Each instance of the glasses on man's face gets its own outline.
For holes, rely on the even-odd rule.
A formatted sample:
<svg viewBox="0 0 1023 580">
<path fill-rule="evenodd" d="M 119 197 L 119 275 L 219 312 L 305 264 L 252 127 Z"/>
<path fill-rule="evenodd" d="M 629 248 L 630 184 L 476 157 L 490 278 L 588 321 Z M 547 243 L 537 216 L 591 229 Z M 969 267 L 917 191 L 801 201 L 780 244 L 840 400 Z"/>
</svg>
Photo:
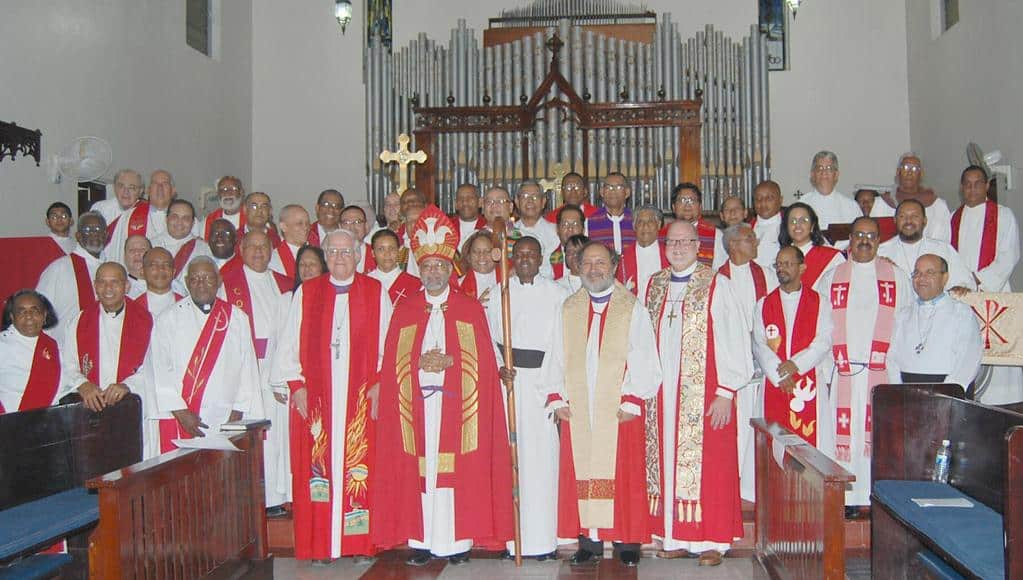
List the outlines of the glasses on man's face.
<svg viewBox="0 0 1023 580">
<path fill-rule="evenodd" d="M 900 165 L 900 170 L 904 172 L 917 173 L 921 171 L 921 167 L 917 165 L 913 164 L 907 164 Z"/>
<path fill-rule="evenodd" d="M 321 208 L 332 210 L 338 210 L 342 209 L 342 204 L 334 202 L 323 201 L 318 204 Z"/>
<path fill-rule="evenodd" d="M 506 205 L 510 203 L 510 199 L 501 198 L 503 199 L 491 199 L 485 200 L 484 205 L 489 207 L 501 205 L 502 206 Z"/>
<path fill-rule="evenodd" d="M 676 239 L 669 238 L 664 241 L 666 247 L 683 246 L 690 246 L 699 242 L 698 238 L 694 238 Z"/>
<path fill-rule="evenodd" d="M 126 190 L 132 193 L 137 193 L 141 191 L 142 187 L 138 185 L 133 185 L 135 184 L 128 185 L 121 183 L 116 183 L 116 189 Z"/>
<path fill-rule="evenodd" d="M 614 192 L 622 192 L 626 190 L 628 186 L 625 184 L 606 184 L 602 187 L 605 191 Z"/>
<path fill-rule="evenodd" d="M 524 201 L 528 201 L 537 202 L 544 198 L 542 195 L 537 193 L 523 193 L 518 195 L 518 199 Z"/>
<path fill-rule="evenodd" d="M 581 191 L 585 188 L 580 184 L 566 184 L 562 186 L 562 191 Z"/>
<path fill-rule="evenodd" d="M 818 166 L 814 168 L 814 171 L 818 173 L 833 173 L 838 170 L 836 166 L 832 165 L 825 165 L 823 166 Z"/>
<path fill-rule="evenodd" d="M 937 270 L 926 270 L 922 271 L 918 270 L 914 270 L 911 275 L 912 279 L 925 278 L 929 279 L 933 279 L 941 276 L 944 272 Z"/>
<path fill-rule="evenodd" d="M 209 274 L 194 274 L 186 276 L 186 280 L 194 284 L 213 285 L 217 284 L 219 280 L 217 275 Z"/>
<path fill-rule="evenodd" d="M 240 187 L 233 185 L 228 186 L 223 186 L 219 187 L 217 191 L 220 193 L 237 193 L 241 191 Z"/>
<path fill-rule="evenodd" d="M 700 202 L 694 197 L 680 197 L 676 199 L 676 203 L 679 204 L 690 206 L 698 204 Z"/>
<path fill-rule="evenodd" d="M 354 225 L 361 225 L 366 223 L 366 219 L 356 218 L 354 219 L 344 219 L 340 221 L 341 225 L 349 226 Z"/>
<path fill-rule="evenodd" d="M 813 221 L 808 217 L 804 216 L 803 217 L 799 217 L 789 218 L 789 225 L 808 225 Z"/>
<path fill-rule="evenodd" d="M 105 233 L 106 228 L 99 226 L 80 226 L 79 231 L 84 235 L 101 233 Z"/>
<path fill-rule="evenodd" d="M 252 211 L 263 210 L 271 210 L 271 203 L 251 203 L 247 205 L 248 209 Z"/>
<path fill-rule="evenodd" d="M 354 258 L 355 254 L 355 250 L 351 248 L 328 248 L 324 250 L 325 256 L 329 258 L 351 257 Z"/>
<path fill-rule="evenodd" d="M 877 240 L 879 237 L 879 232 L 874 232 L 856 231 L 851 233 L 851 237 L 858 240 Z"/>
<path fill-rule="evenodd" d="M 575 220 L 563 220 L 560 225 L 563 227 L 580 227 L 583 225 L 581 221 Z"/>
</svg>

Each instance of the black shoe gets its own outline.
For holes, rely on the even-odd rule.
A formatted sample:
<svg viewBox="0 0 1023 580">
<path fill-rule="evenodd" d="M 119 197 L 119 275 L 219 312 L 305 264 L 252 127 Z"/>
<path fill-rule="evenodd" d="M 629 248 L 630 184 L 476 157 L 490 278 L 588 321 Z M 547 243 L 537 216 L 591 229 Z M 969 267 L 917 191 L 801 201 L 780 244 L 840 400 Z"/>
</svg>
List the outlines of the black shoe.
<svg viewBox="0 0 1023 580">
<path fill-rule="evenodd" d="M 515 557 L 509 550 L 505 549 L 500 553 L 499 558 L 499 559 L 504 560 L 513 560 L 516 558 Z"/>
<path fill-rule="evenodd" d="M 558 560 L 557 551 L 552 551 L 552 552 L 535 556 L 535 561 L 542 562 L 550 560 Z"/>
<path fill-rule="evenodd" d="M 638 551 L 630 550 L 621 550 L 619 553 L 619 558 L 621 562 L 625 565 L 629 567 L 634 567 L 638 565 L 640 558 L 640 554 Z"/>
<path fill-rule="evenodd" d="M 285 516 L 288 514 L 287 510 L 281 505 L 266 508 L 266 518 L 277 518 Z"/>
<path fill-rule="evenodd" d="M 464 564 L 469 562 L 469 552 L 468 551 L 450 556 L 448 558 L 449 564 L 454 565 L 459 565 Z"/>
<path fill-rule="evenodd" d="M 599 558 L 596 554 L 584 549 L 578 549 L 570 559 L 569 562 L 574 565 L 595 564 Z"/>
<path fill-rule="evenodd" d="M 856 506 L 845 506 L 845 519 L 849 520 L 853 519 L 857 519 L 859 516 L 859 508 Z"/>
<path fill-rule="evenodd" d="M 406 559 L 406 564 L 410 566 L 423 566 L 430 562 L 432 558 L 431 553 L 427 550 L 414 549 L 411 556 Z"/>
</svg>

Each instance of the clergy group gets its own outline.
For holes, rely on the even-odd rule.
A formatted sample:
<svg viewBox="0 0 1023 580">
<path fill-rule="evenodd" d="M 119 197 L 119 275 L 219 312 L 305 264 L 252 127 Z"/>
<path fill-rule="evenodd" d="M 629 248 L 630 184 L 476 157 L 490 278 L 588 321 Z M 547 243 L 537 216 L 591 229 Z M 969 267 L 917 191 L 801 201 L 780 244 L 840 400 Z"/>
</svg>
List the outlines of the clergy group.
<svg viewBox="0 0 1023 580">
<path fill-rule="evenodd" d="M 447 215 L 415 188 L 387 195 L 380 207 L 346 202 L 343 192 L 328 188 L 316 195 L 314 216 L 299 204 L 275 208 L 269 192 L 247 192 L 240 178 L 225 175 L 215 183 L 219 207 L 203 217 L 176 190 L 171 172 L 120 170 L 113 179 L 114 196 L 76 217 L 65 203 L 53 203 L 45 214 L 53 255 L 35 287 L 16 291 L 5 303 L 0 341 L 0 413 L 50 406 L 72 392 L 97 413 L 131 393 L 142 398 L 145 457 L 171 451 L 190 438 L 214 436 L 224 423 L 241 419 L 271 419 L 264 460 L 267 515 L 293 517 L 296 557 L 325 565 L 343 556 L 369 562 L 380 550 L 405 549 L 410 567 L 441 558 L 460 565 L 477 549 L 549 561 L 567 544 L 573 565 L 587 566 L 608 555 L 635 567 L 645 544 L 682 566 L 716 566 L 743 534 L 741 501 L 755 501 L 751 417 L 776 422 L 856 475 L 845 497 L 849 518 L 870 504 L 871 390 L 881 383 L 959 383 L 983 403 L 1023 401 L 1023 378 L 1018 367 L 983 366 L 981 328 L 962 296 L 975 291 L 1006 292 L 1021 249 L 1015 216 L 988 196 L 989 176 L 977 165 L 962 170 L 956 211 L 925 184 L 922 159 L 910 152 L 897 159 L 891 191 L 839 192 L 839 156 L 823 150 L 810 158 L 811 192 L 785 207 L 779 183 L 759 182 L 750 201 L 728 196 L 719 207 L 708 207 L 697 184 L 677 184 L 668 209 L 635 203 L 626 174 L 609 173 L 593 188 L 576 172 L 562 178 L 558 208 L 537 182 L 525 181 L 511 188 L 462 183 Z M 830 240 L 825 234 L 833 224 L 849 224 L 848 239 Z"/>
</svg>

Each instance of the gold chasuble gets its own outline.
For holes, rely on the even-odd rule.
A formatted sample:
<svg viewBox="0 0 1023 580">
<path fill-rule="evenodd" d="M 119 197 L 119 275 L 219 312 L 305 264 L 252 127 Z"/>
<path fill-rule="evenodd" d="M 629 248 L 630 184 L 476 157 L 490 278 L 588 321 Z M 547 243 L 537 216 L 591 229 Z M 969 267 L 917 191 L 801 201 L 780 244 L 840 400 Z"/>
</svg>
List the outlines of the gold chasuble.
<svg viewBox="0 0 1023 580">
<path fill-rule="evenodd" d="M 587 292 L 578 292 L 567 299 L 563 307 L 566 390 L 575 412 L 571 420 L 573 458 L 578 496 L 579 521 L 583 528 L 612 528 L 614 524 L 615 503 L 615 474 L 619 434 L 617 414 L 620 407 L 627 360 L 629 331 L 637 298 L 617 282 L 600 325 L 599 348 L 599 363 L 592 407 L 592 423 L 590 393 L 587 381 L 587 342 L 592 315 L 590 297 Z M 612 332 L 603 333 L 605 327 Z"/>
</svg>

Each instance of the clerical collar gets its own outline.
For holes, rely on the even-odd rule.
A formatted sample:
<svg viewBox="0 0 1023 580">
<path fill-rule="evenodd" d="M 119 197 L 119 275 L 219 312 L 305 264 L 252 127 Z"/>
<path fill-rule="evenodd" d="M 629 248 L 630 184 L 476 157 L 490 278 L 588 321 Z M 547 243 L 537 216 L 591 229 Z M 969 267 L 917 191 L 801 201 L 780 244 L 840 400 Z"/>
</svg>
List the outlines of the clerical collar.
<svg viewBox="0 0 1023 580">
<path fill-rule="evenodd" d="M 448 299 L 450 292 L 450 287 L 448 284 L 439 296 L 434 296 L 428 292 L 424 292 L 424 295 L 428 304 L 432 306 L 440 306 L 446 303 Z"/>
<path fill-rule="evenodd" d="M 805 256 L 811 249 L 813 249 L 813 244 L 812 240 L 809 240 L 805 245 L 801 246 L 797 246 L 803 253 L 805 258 Z"/>
<path fill-rule="evenodd" d="M 463 224 L 471 224 L 476 225 L 474 224 L 478 222 L 478 217 L 470 220 L 465 220 L 460 217 L 459 218 L 459 222 Z"/>
<path fill-rule="evenodd" d="M 676 283 L 685 283 L 689 281 L 691 276 L 695 271 L 698 265 L 698 261 L 694 263 L 680 272 L 671 271 L 671 282 Z"/>
<path fill-rule="evenodd" d="M 929 300 L 923 300 L 917 297 L 917 304 L 921 306 L 935 306 L 945 297 L 947 293 L 943 291 L 943 292 L 939 294 L 933 298 Z"/>
<path fill-rule="evenodd" d="M 329 279 L 335 290 L 336 294 L 347 294 L 351 286 L 354 279 L 354 275 L 350 277 L 345 280 L 341 281 L 338 280 L 332 276 L 330 276 Z"/>
<path fill-rule="evenodd" d="M 213 302 L 206 304 L 198 304 L 193 298 L 193 303 L 199 310 L 208 315 L 212 310 L 213 306 Z"/>
<path fill-rule="evenodd" d="M 730 268 L 731 269 L 747 269 L 750 267 L 749 264 L 751 262 L 747 262 L 743 264 L 737 264 L 730 259 L 728 260 Z"/>
<path fill-rule="evenodd" d="M 270 270 L 268 268 L 261 272 L 256 271 L 247 265 L 243 264 L 244 271 L 248 274 L 264 277 L 270 275 Z"/>
<path fill-rule="evenodd" d="M 539 273 L 534 276 L 533 281 L 527 282 L 523 281 L 517 274 L 514 278 L 521 286 L 535 286 L 537 279 L 540 275 Z"/>
<path fill-rule="evenodd" d="M 103 313 L 111 318 L 116 318 L 124 311 L 125 307 L 125 303 L 123 301 L 120 308 L 113 312 L 110 312 L 103 308 Z"/>
<path fill-rule="evenodd" d="M 613 215 L 609 212 L 608 211 L 607 216 L 611 221 L 615 222 L 618 222 L 625 218 L 624 210 L 623 213 L 619 215 Z"/>
<path fill-rule="evenodd" d="M 852 263 L 854 268 L 874 268 L 875 266 L 876 258 L 868 262 L 859 262 L 854 260 L 850 260 Z"/>
<path fill-rule="evenodd" d="M 758 225 L 762 223 L 765 224 L 773 224 L 777 222 L 780 222 L 781 218 L 781 212 L 778 212 L 772 216 L 768 218 L 762 218 L 764 217 L 757 216 L 756 220 Z"/>
<path fill-rule="evenodd" d="M 594 293 L 589 291 L 591 302 L 599 304 L 607 303 L 611 298 L 614 289 L 613 285 L 603 291 Z"/>
</svg>

